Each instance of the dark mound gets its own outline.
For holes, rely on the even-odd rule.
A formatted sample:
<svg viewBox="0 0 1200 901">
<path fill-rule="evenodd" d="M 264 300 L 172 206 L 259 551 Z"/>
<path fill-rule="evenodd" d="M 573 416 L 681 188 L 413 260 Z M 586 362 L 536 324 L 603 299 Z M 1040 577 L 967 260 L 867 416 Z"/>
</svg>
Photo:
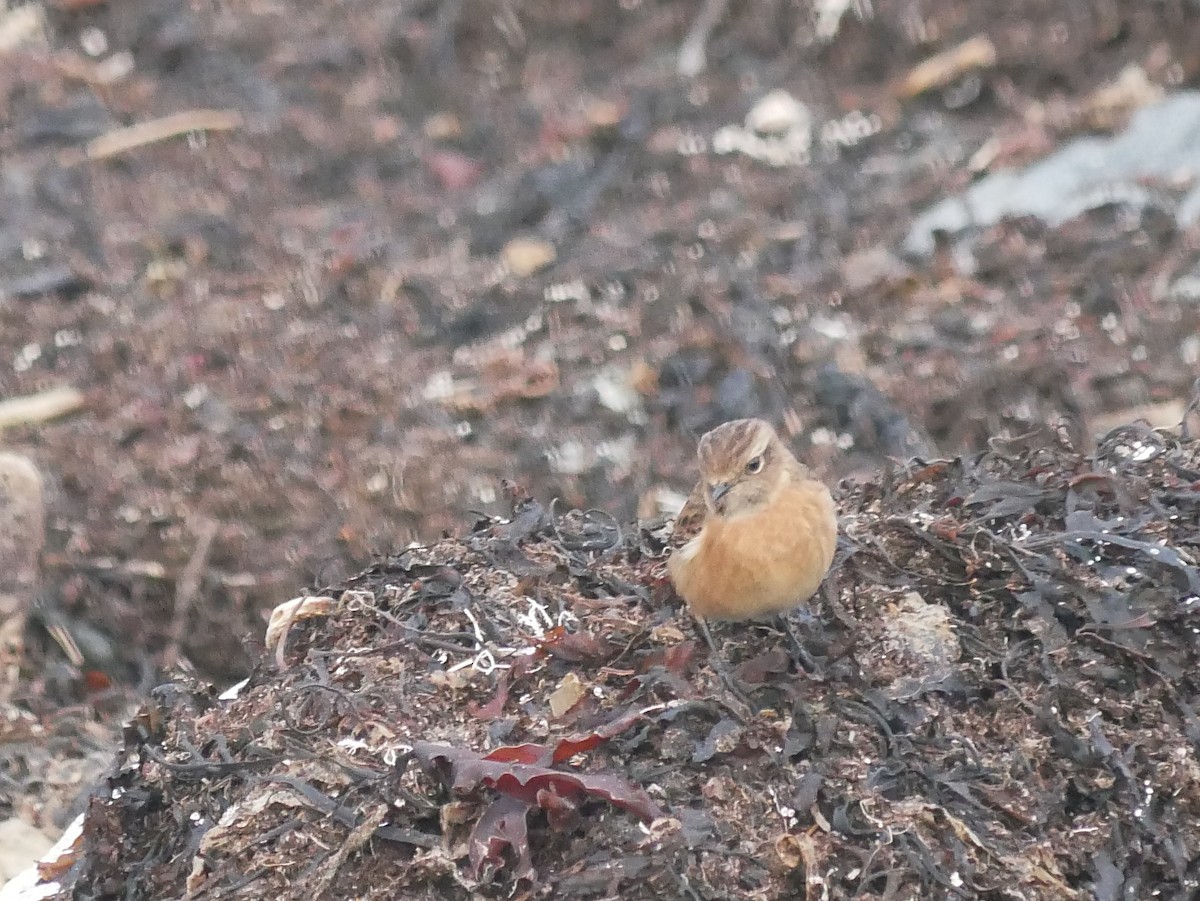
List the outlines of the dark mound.
<svg viewBox="0 0 1200 901">
<path fill-rule="evenodd" d="M 1132 426 L 1109 434 L 1092 457 L 1054 448 L 909 465 L 840 494 L 845 541 L 834 571 L 799 630 L 820 672 L 796 671 L 783 636 L 764 626 L 722 626 L 715 636 L 750 705 L 727 688 L 662 578 L 663 534 L 645 526 L 626 529 L 596 513 L 560 515 L 520 497 L 510 520 L 482 520 L 464 537 L 405 551 L 298 606 L 234 701 L 201 684 L 164 686 L 130 730 L 115 775 L 91 803 L 73 875 L 75 898 L 317 898 L 1092 898 L 1193 897 L 1200 874 L 1200 691 L 1200 444 Z"/>
</svg>

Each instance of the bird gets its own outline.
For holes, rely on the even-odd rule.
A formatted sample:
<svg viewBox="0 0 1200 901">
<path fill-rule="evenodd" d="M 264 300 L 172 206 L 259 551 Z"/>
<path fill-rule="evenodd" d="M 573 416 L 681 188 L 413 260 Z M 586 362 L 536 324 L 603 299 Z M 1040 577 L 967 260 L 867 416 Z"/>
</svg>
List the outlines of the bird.
<svg viewBox="0 0 1200 901">
<path fill-rule="evenodd" d="M 667 567 L 672 584 L 708 635 L 704 620 L 738 621 L 763 619 L 785 613 L 812 598 L 832 565 L 838 541 L 837 511 L 829 488 L 796 459 L 770 423 L 758 418 L 728 421 L 701 436 L 697 450 L 700 478 L 676 520 Z"/>
</svg>

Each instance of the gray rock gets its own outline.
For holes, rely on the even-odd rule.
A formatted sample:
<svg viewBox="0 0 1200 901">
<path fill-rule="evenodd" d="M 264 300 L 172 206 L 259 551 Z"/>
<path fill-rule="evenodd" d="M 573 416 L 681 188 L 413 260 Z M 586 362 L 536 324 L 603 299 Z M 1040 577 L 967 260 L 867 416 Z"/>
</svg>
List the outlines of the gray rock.
<svg viewBox="0 0 1200 901">
<path fill-rule="evenodd" d="M 906 252 L 927 257 L 934 249 L 934 233 L 940 230 L 954 235 L 970 227 L 988 227 L 1006 217 L 1033 215 L 1054 226 L 1088 210 L 1114 201 L 1143 206 L 1153 201 L 1153 195 L 1139 182 L 1157 179 L 1173 183 L 1200 176 L 1200 92 L 1181 92 L 1155 105 L 1138 110 L 1123 133 L 1112 137 L 1087 137 L 1074 140 L 1055 153 L 1019 171 L 997 171 L 961 194 L 938 203 L 917 217 L 903 244 Z M 1181 228 L 1200 220 L 1200 186 L 1173 210 Z"/>
</svg>

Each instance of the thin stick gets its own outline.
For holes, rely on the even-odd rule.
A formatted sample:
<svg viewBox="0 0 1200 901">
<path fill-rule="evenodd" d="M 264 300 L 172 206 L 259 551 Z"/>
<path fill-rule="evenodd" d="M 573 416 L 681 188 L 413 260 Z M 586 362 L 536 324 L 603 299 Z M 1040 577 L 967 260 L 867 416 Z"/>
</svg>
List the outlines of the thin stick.
<svg viewBox="0 0 1200 901">
<path fill-rule="evenodd" d="M 93 160 L 102 159 L 132 150 L 146 145 L 193 132 L 231 130 L 240 126 L 243 120 L 239 112 L 232 110 L 199 109 L 182 112 L 111 131 L 92 140 L 85 147 L 86 158 Z"/>
<path fill-rule="evenodd" d="M 1183 414 L 1179 426 L 1181 437 L 1185 440 L 1190 439 L 1189 418 L 1192 413 L 1200 408 L 1200 377 L 1193 382 L 1192 389 L 1192 394 L 1190 401 Z"/>
<path fill-rule="evenodd" d="M 85 403 L 84 395 L 73 387 L 59 387 L 36 394 L 8 399 L 0 402 L 0 429 L 15 425 L 40 422 L 54 419 L 82 408 Z"/>
<path fill-rule="evenodd" d="M 705 0 L 704 4 L 681 46 L 677 59 L 677 72 L 684 77 L 693 77 L 703 72 L 706 66 L 706 45 L 713 29 L 724 15 L 729 4 L 729 0 Z"/>
<path fill-rule="evenodd" d="M 179 656 L 191 607 L 198 593 L 213 541 L 218 531 L 218 524 L 212 520 L 204 520 L 198 530 L 197 544 L 189 561 L 176 582 L 174 609 L 170 632 L 170 638 L 164 656 L 164 668 L 168 669 L 174 666 Z"/>
</svg>

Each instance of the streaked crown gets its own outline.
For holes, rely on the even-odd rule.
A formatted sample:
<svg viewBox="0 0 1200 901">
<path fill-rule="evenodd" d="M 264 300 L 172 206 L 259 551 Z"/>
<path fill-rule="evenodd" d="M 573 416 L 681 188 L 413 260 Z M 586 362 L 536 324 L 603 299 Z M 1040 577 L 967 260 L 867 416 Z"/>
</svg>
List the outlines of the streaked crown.
<svg viewBox="0 0 1200 901">
<path fill-rule="evenodd" d="M 702 473 L 711 476 L 719 476 L 725 473 L 741 471 L 747 461 L 762 454 L 777 438 L 775 430 L 768 422 L 756 418 L 735 420 L 722 424 L 703 436 L 698 444 L 698 458 Z"/>
</svg>

